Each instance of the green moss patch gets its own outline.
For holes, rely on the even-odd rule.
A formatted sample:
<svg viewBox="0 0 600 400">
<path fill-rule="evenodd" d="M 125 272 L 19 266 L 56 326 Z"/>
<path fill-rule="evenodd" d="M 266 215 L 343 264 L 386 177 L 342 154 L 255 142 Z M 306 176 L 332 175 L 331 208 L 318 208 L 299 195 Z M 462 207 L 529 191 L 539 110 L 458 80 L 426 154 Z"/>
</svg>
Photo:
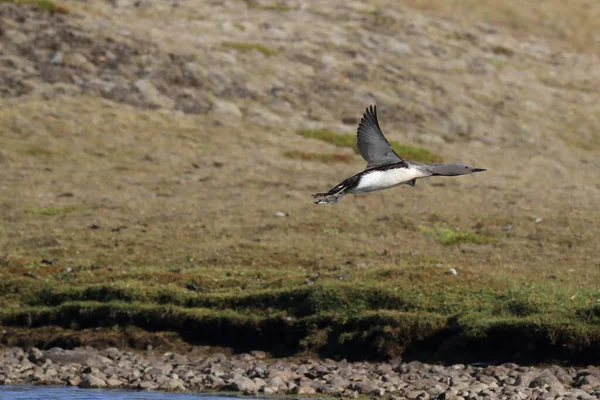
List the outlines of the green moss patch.
<svg viewBox="0 0 600 400">
<path fill-rule="evenodd" d="M 247 6 L 251 9 L 255 9 L 271 11 L 281 11 L 279 12 L 287 11 L 291 10 L 291 8 L 282 3 L 277 3 L 269 5 L 265 5 L 250 1 Z"/>
<path fill-rule="evenodd" d="M 349 163 L 355 159 L 349 155 L 344 154 L 330 153 L 313 153 L 298 151 L 288 151 L 284 153 L 285 157 L 298 160 L 307 161 L 317 162 L 329 164 L 330 163 Z"/>
<path fill-rule="evenodd" d="M 221 45 L 225 48 L 232 49 L 243 52 L 256 51 L 262 54 L 267 57 L 274 56 L 280 53 L 280 50 L 270 48 L 261 44 L 256 43 L 236 42 L 222 42 Z"/>
<path fill-rule="evenodd" d="M 28 214 L 40 216 L 54 216 L 67 214 L 75 212 L 86 207 L 82 205 L 70 205 L 68 206 L 42 207 L 38 208 L 34 208 L 26 210 L 27 215 Z"/>
<path fill-rule="evenodd" d="M 0 0 L 0 3 L 10 3 L 24 5 L 30 5 L 40 10 L 59 13 L 65 14 L 69 12 L 68 8 L 55 2 L 48 0 Z"/>
<path fill-rule="evenodd" d="M 445 245 L 450 245 L 462 243 L 489 244 L 496 243 L 496 239 L 480 235 L 474 232 L 466 230 L 447 228 L 449 227 L 435 227 L 433 228 L 423 228 L 422 231 L 424 234 L 433 238 L 437 241 Z"/>
</svg>

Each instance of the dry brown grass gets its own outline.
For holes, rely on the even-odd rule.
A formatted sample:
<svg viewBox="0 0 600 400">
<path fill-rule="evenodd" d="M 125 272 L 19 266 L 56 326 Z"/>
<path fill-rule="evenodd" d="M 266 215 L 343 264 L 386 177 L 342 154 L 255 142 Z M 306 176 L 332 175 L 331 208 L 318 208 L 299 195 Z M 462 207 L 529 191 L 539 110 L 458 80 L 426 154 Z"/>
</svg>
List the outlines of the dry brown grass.
<svg viewBox="0 0 600 400">
<path fill-rule="evenodd" d="M 597 34 L 600 30 L 600 4 L 590 0 L 578 0 L 566 2 L 561 0 L 540 0 L 524 2 L 516 0 L 503 1 L 493 0 L 402 0 L 402 4 L 459 22 L 470 25 L 475 21 L 479 21 L 494 25 L 508 28 L 518 36 L 527 37 L 531 35 L 548 39 L 555 43 L 559 43 L 575 51 L 592 52 L 600 52 L 600 38 Z"/>
<path fill-rule="evenodd" d="M 112 308 L 130 319 L 138 313 L 199 321 L 207 316 L 251 323 L 292 316 L 316 326 L 343 326 L 349 316 L 365 323 L 377 319 L 379 326 L 421 323 L 429 334 L 454 316 L 464 330 L 478 336 L 495 324 L 541 329 L 544 334 L 571 334 L 584 342 L 596 334 L 599 269 L 597 252 L 600 229 L 598 161 L 600 123 L 595 89 L 600 77 L 592 71 L 593 59 L 582 55 L 564 72 L 544 56 L 530 56 L 513 45 L 474 46 L 458 29 L 437 31 L 432 23 L 424 48 L 407 33 L 403 38 L 413 53 L 401 59 L 380 59 L 380 67 L 363 72 L 350 61 L 341 61 L 323 81 L 291 56 L 303 51 L 317 59 L 312 42 L 269 58 L 221 48 L 222 37 L 199 49 L 196 35 L 177 35 L 177 51 L 200 51 L 197 61 L 214 54 L 237 62 L 228 73 L 257 87 L 274 75 L 292 89 L 275 97 L 233 98 L 244 112 L 243 119 L 218 114 L 192 115 L 170 110 L 148 110 L 90 96 L 38 94 L 0 100 L 0 288 L 7 321 L 24 310 L 41 320 L 59 315 L 74 324 L 84 310 L 93 316 Z M 347 197 L 336 206 L 314 206 L 310 194 L 329 188 L 365 167 L 362 159 L 350 150 L 296 134 L 299 129 L 338 129 L 343 116 L 358 118 L 374 92 L 383 129 L 391 140 L 420 147 L 448 161 L 461 160 L 488 169 L 487 173 L 453 178 L 432 178 L 383 192 Z M 387 29 L 402 33 L 396 18 L 380 10 L 354 13 L 346 32 L 350 35 L 363 28 L 366 36 Z M 108 3 L 87 4 L 107 12 L 111 23 L 141 35 L 155 27 L 147 21 L 105 11 Z M 330 26 L 316 14 L 250 8 L 253 18 L 273 12 Z M 496 8 L 486 2 L 470 7 L 465 22 Z M 524 31 L 534 8 L 525 4 L 516 18 Z M 250 118 L 258 108 L 280 118 L 267 127 L 263 118 Z M 165 29 L 156 29 L 154 38 L 165 48 L 172 46 Z M 317 330 L 304 339 L 321 347 L 325 331 Z M 331 50 L 341 60 L 349 59 L 350 44 Z M 260 31 L 248 31 L 242 40 L 261 44 Z M 148 8 L 143 17 L 157 21 L 163 10 Z M 369 57 L 387 57 L 387 51 L 361 49 Z M 441 4 L 432 14 L 450 16 L 452 8 Z M 430 52 L 437 44 L 445 51 L 444 63 Z M 480 60 L 486 69 L 471 71 L 470 61 Z M 430 10 L 436 3 L 404 3 Z M 245 22 L 236 14 L 231 24 Z M 389 26 L 375 26 L 383 18 Z"/>
<path fill-rule="evenodd" d="M 213 127 L 206 118 L 162 111 L 145 111 L 90 97 L 58 97 L 48 101 L 34 98 L 5 101 L 0 116 L 2 126 L 18 126 L 19 133 L 6 132 L 2 137 L 4 189 L 0 201 L 4 208 L 1 241 L 3 307 L 53 304 L 68 307 L 52 318 L 78 318 L 69 300 L 100 300 L 131 313 L 140 305 L 140 312 L 151 312 L 154 303 L 215 304 L 218 318 L 227 318 L 226 309 L 250 310 L 257 318 L 298 312 L 274 294 L 306 290 L 316 297 L 311 313 L 369 313 L 372 307 L 398 307 L 415 315 L 439 323 L 437 315 L 463 314 L 466 327 L 474 320 L 483 329 L 481 321 L 498 312 L 535 318 L 553 314 L 558 321 L 594 306 L 597 299 L 595 284 L 600 278 L 596 263 L 597 209 L 586 209 L 585 215 L 561 201 L 547 203 L 545 211 L 539 214 L 527 206 L 531 198 L 525 182 L 533 177 L 517 177 L 501 191 L 492 185 L 505 185 L 497 175 L 511 174 L 489 155 L 487 167 L 496 174 L 419 182 L 416 187 L 348 198 L 335 207 L 314 207 L 309 194 L 331 185 L 356 168 L 351 164 L 332 165 L 324 180 L 320 164 L 285 159 L 285 148 L 292 149 L 298 139 L 311 151 L 321 147 L 290 132 L 282 132 L 292 143 L 275 142 L 271 134 L 257 135 L 261 127 L 233 122 Z M 45 142 L 55 156 L 20 151 L 25 148 Z M 262 296 L 275 308 L 257 308 L 253 295 Z M 195 291 L 204 295 L 226 296 L 203 301 Z M 576 320 L 569 320 L 570 329 L 579 329 Z M 277 210 L 289 213 L 288 217 L 276 217 Z M 448 272 L 450 267 L 458 271 L 457 277 Z M 518 193 L 511 201 L 510 188 Z M 123 299 L 137 303 L 122 305 Z"/>
</svg>

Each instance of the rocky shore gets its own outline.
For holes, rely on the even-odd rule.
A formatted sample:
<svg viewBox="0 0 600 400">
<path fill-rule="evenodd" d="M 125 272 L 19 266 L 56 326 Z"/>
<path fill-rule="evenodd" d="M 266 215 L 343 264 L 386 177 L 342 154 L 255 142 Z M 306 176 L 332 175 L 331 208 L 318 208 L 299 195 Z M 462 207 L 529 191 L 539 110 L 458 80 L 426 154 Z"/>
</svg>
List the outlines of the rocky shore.
<svg viewBox="0 0 600 400">
<path fill-rule="evenodd" d="M 27 384 L 76 386 L 82 388 L 113 388 L 147 390 L 205 392 L 226 391 L 239 392 L 247 395 L 266 394 L 294 394 L 300 396 L 314 395 L 353 398 L 364 396 L 401 399 L 600 399 L 600 369 L 596 367 L 577 368 L 556 366 L 536 367 L 519 366 L 511 363 L 489 366 L 458 365 L 444 366 L 397 360 L 377 363 L 324 360 L 306 358 L 294 359 L 273 359 L 260 351 L 229 356 L 219 353 L 202 356 L 180 354 L 169 352 L 160 354 L 154 351 L 135 352 L 109 348 L 99 351 L 89 347 L 70 350 L 55 348 L 44 351 L 35 348 L 25 349 L 14 347 L 0 350 L 0 384 Z"/>
</svg>

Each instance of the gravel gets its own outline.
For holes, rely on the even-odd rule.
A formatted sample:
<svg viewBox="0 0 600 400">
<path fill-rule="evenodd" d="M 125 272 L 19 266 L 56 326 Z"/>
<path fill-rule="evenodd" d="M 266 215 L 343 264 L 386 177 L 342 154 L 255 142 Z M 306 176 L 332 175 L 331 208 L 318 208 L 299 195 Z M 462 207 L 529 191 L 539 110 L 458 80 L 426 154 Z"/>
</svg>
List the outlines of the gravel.
<svg viewBox="0 0 600 400">
<path fill-rule="evenodd" d="M 587 399 L 600 398 L 600 369 L 592 365 L 585 368 L 563 367 L 554 365 L 541 367 L 526 367 L 511 363 L 499 365 L 477 366 L 459 364 L 446 366 L 396 360 L 381 363 L 336 361 L 328 359 L 295 358 L 275 359 L 260 351 L 229 356 L 219 353 L 201 356 L 168 352 L 160 354 L 154 351 L 135 352 L 109 348 L 99 350 L 87 347 L 68 350 L 57 348 L 46 350 L 13 347 L 0 350 L 0 384 L 31 384 L 76 386 L 82 388 L 120 388 L 174 392 L 199 392 L 232 391 L 250 395 L 263 394 L 328 395 L 346 398 L 355 398 L 359 396 L 384 397 L 391 400 L 410 399 Z"/>
</svg>

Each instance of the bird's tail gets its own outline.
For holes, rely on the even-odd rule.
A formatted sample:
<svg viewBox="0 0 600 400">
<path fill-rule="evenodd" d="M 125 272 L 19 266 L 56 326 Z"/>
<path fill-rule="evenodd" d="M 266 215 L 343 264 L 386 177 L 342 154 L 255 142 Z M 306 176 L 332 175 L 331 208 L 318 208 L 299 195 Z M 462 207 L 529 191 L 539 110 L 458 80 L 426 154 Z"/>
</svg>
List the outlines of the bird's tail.
<svg viewBox="0 0 600 400">
<path fill-rule="evenodd" d="M 313 198 L 319 198 L 338 195 L 345 191 L 348 187 L 348 186 L 345 181 L 341 183 L 332 188 L 331 190 L 327 192 L 317 193 L 312 195 Z"/>
</svg>

